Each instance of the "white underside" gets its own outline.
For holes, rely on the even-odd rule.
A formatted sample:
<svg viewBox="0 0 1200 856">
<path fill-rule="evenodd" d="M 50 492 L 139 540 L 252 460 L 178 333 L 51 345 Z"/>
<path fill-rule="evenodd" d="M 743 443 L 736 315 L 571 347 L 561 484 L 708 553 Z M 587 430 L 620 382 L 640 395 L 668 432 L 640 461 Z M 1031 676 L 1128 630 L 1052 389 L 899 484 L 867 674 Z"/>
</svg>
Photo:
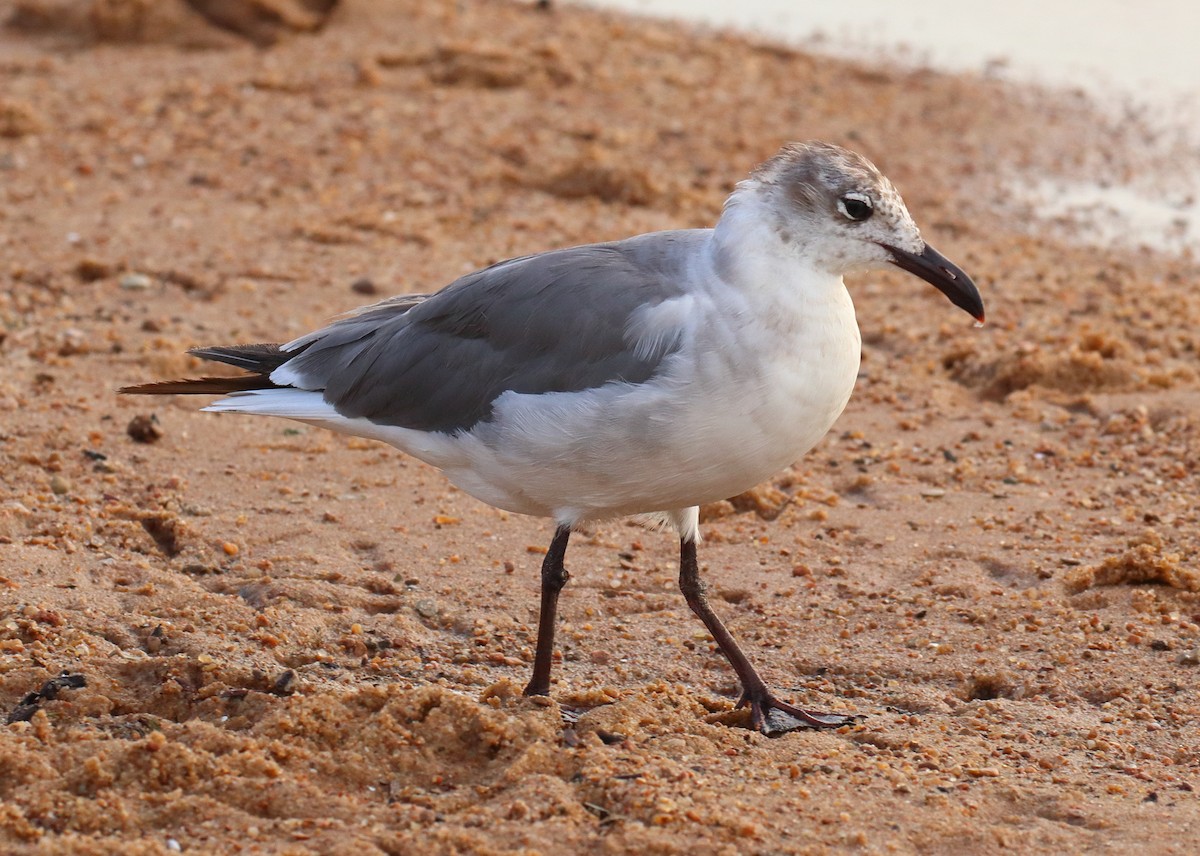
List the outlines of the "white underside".
<svg viewBox="0 0 1200 856">
<path fill-rule="evenodd" d="M 802 456 L 828 431 L 848 401 L 859 367 L 860 341 L 852 303 L 839 277 L 796 268 L 794 260 L 767 256 L 743 261 L 737 271 L 753 281 L 732 283 L 715 272 L 712 253 L 706 253 L 693 273 L 695 289 L 677 305 L 658 308 L 635 319 L 636 347 L 671 339 L 681 345 L 652 379 L 640 384 L 615 383 L 579 392 L 528 395 L 506 392 L 495 401 L 492 418 L 460 434 L 431 433 L 342 417 L 316 391 L 272 389 L 236 394 L 211 404 L 207 410 L 277 416 L 381 441 L 442 469 L 455 485 L 488 504 L 514 512 L 549 517 L 565 525 L 635 514 L 660 514 L 685 537 L 697 535 L 697 506 L 738 494 L 767 479 Z"/>
</svg>

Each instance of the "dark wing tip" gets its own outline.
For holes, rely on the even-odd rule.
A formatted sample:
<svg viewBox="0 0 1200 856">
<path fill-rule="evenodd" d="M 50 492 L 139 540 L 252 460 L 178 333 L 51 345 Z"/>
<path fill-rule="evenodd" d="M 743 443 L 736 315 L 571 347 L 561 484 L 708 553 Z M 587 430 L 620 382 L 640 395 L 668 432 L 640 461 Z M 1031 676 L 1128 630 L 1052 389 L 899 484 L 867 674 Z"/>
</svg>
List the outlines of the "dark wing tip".
<svg viewBox="0 0 1200 856">
<path fill-rule="evenodd" d="M 264 375 L 268 375 L 296 354 L 283 352 L 278 344 L 272 343 L 243 345 L 198 347 L 189 349 L 187 353 L 205 360 L 219 362 Z"/>
<path fill-rule="evenodd" d="M 125 386 L 118 389 L 119 394 L 151 395 L 200 394 L 226 394 L 272 388 L 277 386 L 261 375 L 248 375 L 235 377 L 208 377 L 155 382 Z"/>
<path fill-rule="evenodd" d="M 244 370 L 250 374 L 227 377 L 213 376 L 146 383 L 122 387 L 117 391 L 122 394 L 157 395 L 192 394 L 224 394 L 272 388 L 277 386 L 268 379 L 271 373 L 295 354 L 282 352 L 278 343 L 229 346 L 197 347 L 188 350 L 189 354 L 206 360 L 224 363 Z"/>
</svg>

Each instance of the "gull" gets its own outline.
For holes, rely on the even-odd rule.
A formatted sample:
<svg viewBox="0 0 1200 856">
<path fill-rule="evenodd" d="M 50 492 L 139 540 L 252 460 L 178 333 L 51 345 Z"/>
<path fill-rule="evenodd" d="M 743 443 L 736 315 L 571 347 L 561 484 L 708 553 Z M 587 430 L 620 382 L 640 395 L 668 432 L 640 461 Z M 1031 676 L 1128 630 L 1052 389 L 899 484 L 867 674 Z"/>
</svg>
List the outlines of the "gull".
<svg viewBox="0 0 1200 856">
<path fill-rule="evenodd" d="M 541 597 L 534 667 L 524 695 L 549 696 L 558 596 L 569 577 L 563 561 L 571 532 L 586 523 L 634 515 L 674 530 L 680 541 L 679 585 L 685 600 L 736 672 L 753 727 L 767 734 L 850 724 L 856 716 L 806 710 L 785 702 L 771 691 L 708 603 L 698 569 L 699 506 L 745 492 L 799 459 L 825 435 L 848 403 L 859 369 L 862 340 L 843 274 L 893 265 L 922 278 L 981 323 L 985 315 L 979 291 L 965 273 L 925 242 L 893 184 L 864 157 L 831 144 L 813 141 L 788 144 L 734 187 L 714 228 L 665 231 L 509 259 L 462 277 L 435 293 L 393 297 L 357 310 L 291 342 L 195 348 L 190 354 L 245 370 L 241 375 L 148 383 L 121 389 L 136 394 L 223 394 L 203 410 L 281 417 L 387 443 L 440 469 L 452 483 L 483 502 L 507 511 L 553 519 L 556 528 L 541 569 Z"/>
</svg>

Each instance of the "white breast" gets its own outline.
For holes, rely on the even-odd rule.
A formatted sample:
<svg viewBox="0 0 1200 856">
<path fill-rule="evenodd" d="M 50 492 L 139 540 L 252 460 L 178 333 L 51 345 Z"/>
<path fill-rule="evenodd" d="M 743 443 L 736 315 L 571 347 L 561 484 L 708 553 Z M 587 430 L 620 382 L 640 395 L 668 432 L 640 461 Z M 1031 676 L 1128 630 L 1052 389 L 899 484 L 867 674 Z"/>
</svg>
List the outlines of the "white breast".
<svg viewBox="0 0 1200 856">
<path fill-rule="evenodd" d="M 667 358 L 660 373 L 644 384 L 615 383 L 583 392 L 542 395 L 503 394 L 496 402 L 493 420 L 456 440 L 452 453 L 431 462 L 442 467 L 456 484 L 484 501 L 514 511 L 555 517 L 561 521 L 595 519 L 684 508 L 733 496 L 765 480 L 803 455 L 827 432 L 846 405 L 859 368 L 860 341 L 852 303 L 840 280 L 798 292 L 780 291 L 756 304 L 741 292 L 720 288 L 692 296 L 688 322 L 677 330 L 682 348 Z M 646 336 L 662 340 L 662 332 L 649 326 Z"/>
<path fill-rule="evenodd" d="M 504 393 L 494 402 L 492 418 L 457 436 L 423 432 L 336 417 L 326 427 L 383 440 L 441 469 L 459 487 L 483 501 L 514 512 L 553 517 L 562 523 L 682 509 L 732 496 L 758 484 L 801 457 L 828 431 L 848 401 L 859 368 L 860 340 L 853 305 L 840 277 L 822 274 L 782 253 L 758 251 L 743 235 L 732 263 L 714 249 L 692 257 L 687 295 L 634 315 L 627 331 L 629 346 L 645 354 L 669 352 L 655 376 L 640 384 L 617 382 L 578 392 L 539 394 Z"/>
</svg>

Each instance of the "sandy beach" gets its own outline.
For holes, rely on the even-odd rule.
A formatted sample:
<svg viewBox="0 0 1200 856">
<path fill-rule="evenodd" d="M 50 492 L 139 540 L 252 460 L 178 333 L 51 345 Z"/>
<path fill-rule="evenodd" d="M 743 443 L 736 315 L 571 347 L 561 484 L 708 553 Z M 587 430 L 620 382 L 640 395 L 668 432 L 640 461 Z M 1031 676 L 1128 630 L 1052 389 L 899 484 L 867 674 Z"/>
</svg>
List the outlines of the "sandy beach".
<svg viewBox="0 0 1200 856">
<path fill-rule="evenodd" d="M 1141 175 L 1171 161 L 1178 143 L 1132 116 L 1096 110 L 1082 94 L 809 54 L 752 38 L 590 10 L 505 2 L 0 0 L 0 414 L 0 722 L 0 852 L 17 854 L 930 853 L 1193 852 L 1199 824 L 1200 543 L 1200 256 L 1082 242 L 1069 212 L 1045 220 L 1013 182 Z M 849 279 L 863 335 L 862 375 L 848 409 L 823 443 L 767 485 L 706 508 L 701 563 L 717 609 L 782 695 L 809 707 L 864 715 L 853 727 L 768 738 L 748 729 L 733 674 L 676 589 L 677 542 L 622 520 L 593 527 L 572 542 L 551 700 L 522 700 L 536 637 L 538 572 L 552 523 L 491 510 L 392 448 L 284 422 L 198 412 L 199 400 L 119 398 L 117 386 L 200 373 L 192 345 L 287 341 L 342 312 L 389 295 L 431 291 L 480 266 L 521 254 L 661 229 L 712 225 L 731 186 L 787 139 L 825 139 L 865 153 L 896 183 L 928 240 L 975 277 L 989 310 L 982 329 L 925 285 L 897 271 Z"/>
</svg>

